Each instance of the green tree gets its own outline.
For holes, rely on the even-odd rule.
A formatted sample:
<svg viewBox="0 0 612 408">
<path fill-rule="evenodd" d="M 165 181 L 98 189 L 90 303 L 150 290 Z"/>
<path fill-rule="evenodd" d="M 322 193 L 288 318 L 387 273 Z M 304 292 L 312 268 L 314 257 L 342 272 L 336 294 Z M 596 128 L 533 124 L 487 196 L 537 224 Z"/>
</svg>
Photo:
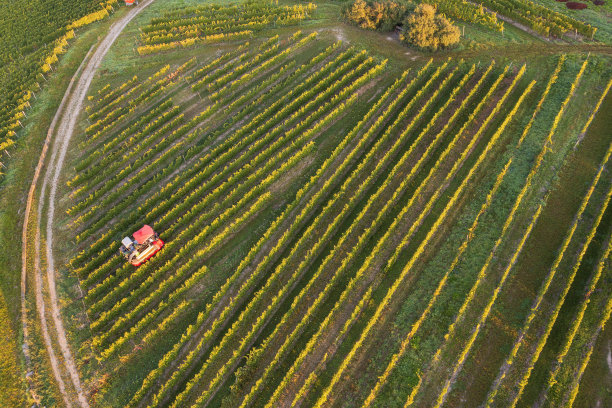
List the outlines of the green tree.
<svg viewBox="0 0 612 408">
<path fill-rule="evenodd" d="M 460 36 L 460 32 L 459 28 L 443 15 L 436 14 L 436 8 L 428 4 L 421 4 L 415 8 L 414 12 L 407 17 L 404 23 L 404 30 L 400 36 L 402 41 L 416 46 L 420 48 L 435 51 L 441 48 L 446 48 L 458 43 Z"/>
</svg>

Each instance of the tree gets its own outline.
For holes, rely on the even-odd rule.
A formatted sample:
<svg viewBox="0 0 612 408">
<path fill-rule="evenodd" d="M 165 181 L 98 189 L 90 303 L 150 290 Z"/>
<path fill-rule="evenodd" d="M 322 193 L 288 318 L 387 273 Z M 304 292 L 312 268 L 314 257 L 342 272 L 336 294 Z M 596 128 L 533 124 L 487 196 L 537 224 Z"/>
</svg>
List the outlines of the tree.
<svg viewBox="0 0 612 408">
<path fill-rule="evenodd" d="M 346 16 L 349 20 L 357 24 L 359 27 L 369 29 L 375 29 L 376 27 L 370 19 L 369 5 L 363 0 L 357 0 L 347 9 Z"/>
<path fill-rule="evenodd" d="M 435 51 L 441 48 L 446 48 L 457 43 L 460 37 L 460 31 L 458 27 L 452 24 L 450 20 L 443 15 L 436 14 L 436 8 L 428 4 L 421 4 L 415 8 L 414 12 L 407 17 L 404 24 L 404 30 L 400 37 L 402 41 L 416 46 L 422 49 L 427 49 Z"/>
<path fill-rule="evenodd" d="M 356 0 L 346 8 L 344 12 L 347 19 L 362 28 L 366 29 L 384 31 L 391 31 L 404 18 L 406 7 L 396 1 L 374 1 Z"/>
</svg>

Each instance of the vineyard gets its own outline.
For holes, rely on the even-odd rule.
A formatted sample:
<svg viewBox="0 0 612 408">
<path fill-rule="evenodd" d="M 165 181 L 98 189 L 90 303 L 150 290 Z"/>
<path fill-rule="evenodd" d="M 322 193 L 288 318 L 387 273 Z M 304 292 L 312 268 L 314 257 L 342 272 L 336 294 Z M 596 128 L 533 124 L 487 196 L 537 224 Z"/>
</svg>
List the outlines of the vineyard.
<svg viewBox="0 0 612 408">
<path fill-rule="evenodd" d="M 317 7 L 311 2 L 306 5 L 282 6 L 264 2 L 222 6 L 203 6 L 187 8 L 167 13 L 162 17 L 153 19 L 149 24 L 143 27 L 141 37 L 142 46 L 138 47 L 138 53 L 142 55 L 172 49 L 178 47 L 188 47 L 197 44 L 205 44 L 251 37 L 254 32 L 270 26 L 276 27 L 296 24 L 308 17 L 310 12 Z"/>
<path fill-rule="evenodd" d="M 608 390 L 612 380 L 605 358 L 610 352 L 612 301 L 612 140 L 609 135 L 612 79 L 609 46 L 592 41 L 598 27 L 527 0 L 432 1 L 447 16 L 510 38 L 497 49 L 457 49 L 435 54 L 401 46 L 396 34 L 381 34 L 340 23 L 340 6 L 334 2 L 275 0 L 219 1 L 171 0 L 131 6 L 132 20 L 99 57 L 93 46 L 65 95 L 82 98 L 81 110 L 58 110 L 58 138 L 39 165 L 41 188 L 32 183 L 24 227 L 24 273 L 24 339 L 26 376 L 24 398 L 38 406 L 275 408 L 280 407 L 586 407 L 612 404 Z M 21 64 L 31 64 L 33 73 L 13 88 L 15 101 L 7 97 L 0 148 L 17 153 L 30 105 L 36 106 L 39 83 L 50 77 L 82 26 L 109 16 L 120 5 L 114 0 L 58 9 L 56 29 L 32 34 L 30 54 Z M 165 244 L 152 258 L 136 268 L 121 254 L 122 241 L 147 224 Z M 510 17 L 546 39 L 538 46 L 511 43 L 515 29 L 499 16 Z M 10 302 L 0 295 L 0 324 L 11 335 Z M 9 67 L 23 45 L 14 37 L 0 68 Z M 585 44 L 545 42 L 580 35 Z M 0 388 L 0 402 L 19 399 Z M 14 379 L 0 366 L 0 378 Z M 88 58 L 99 65 L 89 72 Z M 122 69 L 108 69 L 115 61 Z"/>
<path fill-rule="evenodd" d="M 529 27 L 539 34 L 547 37 L 550 36 L 560 37 L 569 33 L 575 33 L 591 39 L 593 38 L 597 29 L 589 24 L 573 18 L 551 10 L 530 0 L 479 0 L 475 2 L 480 4 L 493 11 L 497 12 Z"/>
<path fill-rule="evenodd" d="M 44 4 L 44 1 L 35 1 L 31 8 L 34 12 L 24 9 L 21 4 L 9 2 L 0 8 L 0 18 L 4 20 L 0 25 L 0 37 L 3 41 L 0 47 L 0 93 L 1 97 L 0 108 L 0 181 L 8 168 L 4 163 L 10 156 L 9 150 L 15 145 L 19 132 L 24 126 L 27 111 L 31 108 L 31 102 L 37 93 L 43 88 L 47 75 L 58 61 L 58 56 L 66 52 L 70 40 L 74 38 L 76 29 L 107 17 L 117 3 L 117 0 L 89 0 L 78 2 L 78 6 L 63 2 L 61 6 Z M 12 21 L 19 15 L 17 27 Z M 38 27 L 34 31 L 29 27 Z"/>
</svg>

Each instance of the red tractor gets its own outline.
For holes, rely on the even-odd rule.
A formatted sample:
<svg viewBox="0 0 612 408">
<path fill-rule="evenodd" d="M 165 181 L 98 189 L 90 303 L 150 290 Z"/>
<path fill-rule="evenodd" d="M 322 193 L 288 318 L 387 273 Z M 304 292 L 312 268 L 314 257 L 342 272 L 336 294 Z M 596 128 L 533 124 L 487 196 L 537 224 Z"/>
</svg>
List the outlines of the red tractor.
<svg viewBox="0 0 612 408">
<path fill-rule="evenodd" d="M 148 225 L 144 225 L 141 229 L 137 231 L 133 234 L 134 240 L 128 237 L 123 238 L 120 252 L 132 265 L 137 266 L 141 265 L 154 255 L 164 246 L 164 242 L 159 237 L 157 233 Z"/>
</svg>

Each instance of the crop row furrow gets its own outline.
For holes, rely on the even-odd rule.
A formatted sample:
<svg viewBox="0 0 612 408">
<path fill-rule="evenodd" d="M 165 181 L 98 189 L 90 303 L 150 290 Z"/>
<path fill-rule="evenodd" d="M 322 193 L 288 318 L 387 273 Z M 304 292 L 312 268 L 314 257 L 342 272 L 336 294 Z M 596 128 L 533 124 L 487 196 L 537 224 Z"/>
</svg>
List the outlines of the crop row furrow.
<svg viewBox="0 0 612 408">
<path fill-rule="evenodd" d="M 612 248 L 612 239 L 609 243 L 594 274 L 591 278 L 584 297 L 567 333 L 562 349 L 558 353 L 552 365 L 552 368 L 548 374 L 548 379 L 540 399 L 540 406 L 550 389 L 557 386 L 557 375 L 566 357 L 569 352 L 581 326 L 586 310 L 590 302 L 590 296 L 595 290 L 603 272 L 603 268 Z M 612 152 L 612 144 L 596 177 L 598 179 Z M 594 185 L 592 185 L 584 199 L 591 195 Z M 575 267 L 581 263 L 576 262 Z"/>
<path fill-rule="evenodd" d="M 248 190 L 242 197 L 234 207 L 239 207 L 264 190 L 279 177 L 279 170 L 270 171 L 279 161 L 290 155 L 295 148 L 295 144 L 280 152 L 280 153 L 265 166 L 250 177 L 249 183 L 258 182 L 260 183 L 249 189 L 249 185 L 241 185 L 234 189 L 223 202 L 230 202 L 246 190 Z M 116 303 L 111 306 L 108 299 L 118 299 L 121 293 L 127 291 L 131 287 L 138 286 L 137 276 L 132 275 L 125 277 L 124 281 L 118 282 L 110 279 L 110 283 L 116 287 L 99 302 L 93 305 L 90 309 L 93 313 L 97 313 L 101 311 L 106 307 L 118 308 L 120 304 Z M 214 217 L 217 209 L 223 205 L 216 205 L 211 211 L 203 213 L 193 222 L 189 224 L 189 228 L 183 230 L 168 245 L 172 247 L 180 245 L 183 242 L 189 241 L 187 237 L 192 238 L 186 233 L 196 233 L 199 227 L 204 225 L 207 221 Z M 290 167 L 295 165 L 303 156 L 312 150 L 312 144 L 308 144 L 283 163 L 279 169 L 287 170 Z M 176 261 L 181 259 L 182 248 L 180 248 L 178 254 L 170 261 L 165 265 L 172 264 Z M 138 275 L 145 278 L 146 273 L 143 273 Z M 232 181 L 228 184 L 232 185 L 236 183 Z M 263 177 L 263 180 L 258 180 L 258 177 Z M 270 174 L 264 178 L 268 171 Z"/>
<path fill-rule="evenodd" d="M 320 106 L 317 110 L 278 140 L 274 143 L 270 145 L 257 157 L 261 158 L 254 163 L 256 163 L 266 158 L 265 152 L 273 152 L 279 146 L 292 139 L 295 134 L 314 120 L 321 114 L 346 95 L 350 91 L 361 84 L 366 76 L 361 76 L 359 80 L 353 80 L 352 84 L 343 90 L 337 95 L 333 97 L 331 101 Z M 189 209 L 194 203 L 190 201 L 190 197 L 199 197 L 193 193 L 200 191 L 197 189 L 187 197 L 184 197 L 179 206 L 169 211 L 172 217 L 165 217 L 158 221 L 163 223 L 164 219 L 174 220 L 180 213 L 174 210 L 178 208 L 183 209 Z M 334 84 L 322 95 L 326 95 L 332 93 L 340 86 L 349 82 L 354 76 L 350 74 L 348 74 Z M 254 145 L 253 150 L 257 150 L 259 146 L 269 144 L 268 139 L 264 137 L 265 141 L 261 139 Z M 306 105 L 309 107 L 316 104 L 318 98 Z M 295 112 L 299 114 L 306 106 Z M 307 134 L 306 132 L 301 138 L 303 139 Z M 231 167 L 226 166 L 226 169 L 231 170 Z M 273 132 L 272 136 L 279 132 Z M 206 183 L 201 185 L 206 187 Z M 219 160 L 223 159 L 222 155 Z M 296 119 L 298 116 L 294 114 Z"/>
<path fill-rule="evenodd" d="M 364 80 L 359 82 L 355 83 L 356 87 L 360 87 L 365 81 L 370 79 L 373 76 L 381 69 L 383 65 L 379 65 L 370 70 L 369 73 L 364 76 Z M 164 398 L 164 391 L 172 387 L 168 386 L 167 386 L 161 390 L 155 398 L 160 400 Z M 182 368 L 185 369 L 190 366 L 190 358 L 189 358 L 182 364 Z M 311 251 L 309 251 L 312 255 L 313 257 L 316 252 L 313 248 Z M 353 100 L 356 98 L 356 94 L 355 94 L 349 99 Z M 347 107 L 344 105 L 339 107 L 343 110 Z M 224 339 L 231 338 L 231 336 L 230 336 L 225 335 Z M 321 122 L 328 122 L 329 120 L 330 119 L 325 119 Z M 195 359 L 196 354 L 197 353 L 193 353 L 191 354 Z M 169 383 L 170 385 L 175 381 L 171 379 Z M 189 385 L 195 384 L 195 381 L 191 381 Z M 222 375 L 216 377 L 220 380 L 222 376 Z M 177 379 L 178 375 L 175 375 L 173 377 Z M 236 324 L 233 326 L 234 328 L 238 327 Z M 204 338 L 209 337 L 206 335 L 202 337 Z M 332 119 L 335 115 L 330 115 Z M 212 333 L 210 329 L 208 333 Z M 218 346 L 215 350 L 219 350 Z M 178 370 L 174 373 L 178 374 Z M 230 329 L 231 333 L 232 329 Z M 214 350 L 212 353 L 214 354 Z M 311 227 L 308 228 L 311 229 Z M 181 370 L 181 368 L 178 369 Z M 296 276 L 298 275 L 293 275 Z M 196 378 L 197 380 L 197 375 Z"/>
<path fill-rule="evenodd" d="M 374 181 L 388 162 L 389 158 L 393 157 L 398 147 L 402 144 L 399 140 L 384 158 L 377 162 L 377 167 L 370 174 L 366 181 L 360 184 L 358 190 L 342 208 L 341 213 L 335 217 L 333 221 L 328 224 L 322 237 L 309 250 L 306 257 L 293 272 L 288 283 L 284 285 L 278 294 L 274 296 L 275 301 L 265 309 L 264 315 L 251 319 L 241 316 L 230 331 L 236 331 L 237 323 L 241 321 L 249 321 L 254 319 L 257 323 L 250 328 L 248 334 L 239 342 L 243 347 L 247 346 L 250 338 L 254 338 L 259 330 L 261 325 L 267 318 L 261 317 L 272 312 L 276 308 L 275 303 L 281 302 L 284 297 L 284 292 L 287 292 L 298 280 L 303 272 L 302 271 L 309 265 L 311 260 L 317 255 L 318 248 L 323 247 L 328 239 L 358 200 L 362 195 Z M 258 291 L 258 293 L 247 307 L 246 311 L 253 310 L 257 310 L 253 305 L 260 303 L 269 292 L 266 288 L 272 285 L 280 277 L 283 270 L 283 266 L 288 264 L 291 254 L 281 262 L 281 263 L 263 288 Z M 320 222 L 324 221 L 324 216 L 331 213 L 334 208 L 332 204 L 336 201 L 340 202 L 341 193 L 347 193 L 347 184 L 352 182 L 352 176 L 348 181 L 344 183 L 339 192 L 335 194 L 334 198 L 308 227 L 307 231 L 314 230 Z M 415 123 L 430 103 L 435 98 L 435 94 L 426 105 L 424 109 L 415 117 L 411 123 Z M 212 385 L 207 392 L 203 393 L 198 399 L 199 402 L 203 402 L 211 390 Z M 361 166 L 352 174 L 355 176 L 362 173 L 363 165 L 369 161 L 363 161 Z M 216 347 L 216 350 L 221 350 L 223 343 L 229 341 L 230 337 L 227 333 L 221 344 Z M 231 360 L 224 364 L 223 371 L 228 371 L 234 361 Z M 451 73 L 447 79 L 440 86 L 437 91 L 441 90 L 452 76 Z M 410 124 L 405 132 L 403 140 L 408 133 L 411 126 Z M 294 253 L 299 246 L 299 241 L 291 252 Z M 401 114 L 395 123 L 400 123 L 403 116 Z M 308 233 L 303 233 L 304 237 L 308 236 Z M 248 315 L 243 311 L 244 316 Z M 220 378 L 219 374 L 215 379 Z M 390 128 L 395 128 L 395 125 Z"/>
<path fill-rule="evenodd" d="M 574 374 L 574 377 L 565 394 L 560 406 L 563 408 L 571 408 L 573 405 L 578 395 L 580 383 L 583 375 L 590 361 L 593 352 L 597 343 L 597 340 L 601 332 L 609 320 L 612 313 L 612 295 L 610 295 L 605 306 L 601 312 L 601 318 L 598 323 L 596 330 L 593 333 L 589 341 L 585 346 L 586 350 L 583 354 L 578 368 Z M 608 257 L 610 254 L 610 246 L 609 244 L 607 251 Z M 605 258 L 601 262 L 608 262 Z"/>
<path fill-rule="evenodd" d="M 311 303 L 306 313 L 301 316 L 299 324 L 287 337 L 283 344 L 275 355 L 273 361 L 267 365 L 262 377 L 250 391 L 241 406 L 247 406 L 266 379 L 297 337 L 302 331 L 305 325 L 311 321 L 311 316 L 328 296 L 330 291 L 341 277 L 345 269 L 349 268 L 350 264 L 354 258 L 363 248 L 367 241 L 376 230 L 378 224 L 386 213 L 397 201 L 402 194 L 394 193 L 391 199 L 386 201 L 385 207 L 379 211 L 377 217 L 371 224 L 359 237 L 357 243 L 343 260 L 340 266 L 335 268 L 333 276 L 328 282 L 325 287 L 317 296 L 315 301 Z M 428 129 L 428 127 L 415 139 L 408 151 L 398 162 L 389 173 L 379 189 L 369 198 L 366 204 L 332 250 L 326 257 L 311 279 L 295 298 L 289 313 L 285 314 L 274 331 L 262 345 L 259 349 L 264 349 L 273 337 L 277 336 L 282 332 L 281 328 L 290 317 L 299 310 L 297 306 L 317 281 L 318 277 L 326 270 L 330 269 L 329 264 L 336 255 L 344 252 L 342 245 L 354 231 L 361 231 L 357 229 L 360 222 L 374 205 L 379 202 L 380 197 L 388 187 L 390 180 L 394 179 L 410 157 L 415 146 L 419 145 Z M 448 99 L 429 122 L 429 126 L 435 124 L 436 120 L 471 76 L 475 68 L 473 65 L 472 68 L 452 91 Z M 414 119 L 399 135 L 396 142 L 379 161 L 379 169 L 386 161 L 387 157 L 392 157 L 401 145 L 403 140 L 409 135 L 415 121 Z M 416 171 L 403 178 L 397 191 L 403 191 L 411 181 Z M 438 92 L 435 92 L 424 106 L 426 108 L 435 98 Z M 249 358 L 247 364 L 255 364 L 255 358 Z M 361 186 L 368 188 L 369 183 L 365 182 Z M 378 171 L 374 170 L 371 175 L 376 176 Z M 354 195 L 351 200 L 356 199 L 360 196 Z M 449 74 L 447 81 L 453 76 Z M 260 355 L 256 351 L 253 356 Z M 444 88 L 439 87 L 438 91 Z M 417 115 L 416 120 L 421 115 Z M 426 152 L 423 156 L 427 156 Z"/>
<path fill-rule="evenodd" d="M 200 159 L 197 166 L 198 174 L 192 176 L 189 182 L 176 178 L 161 189 L 159 194 L 155 194 L 145 201 L 142 207 L 152 209 L 147 219 L 154 219 L 168 209 L 170 204 L 177 198 L 184 196 L 184 191 L 188 191 L 199 184 L 201 179 L 219 166 L 219 164 L 207 164 L 213 159 L 218 163 L 222 163 L 218 158 L 223 154 L 224 158 L 229 156 L 229 152 L 238 152 L 242 146 L 249 144 L 279 121 L 285 116 L 293 112 L 299 104 L 312 97 L 321 90 L 330 86 L 335 78 L 343 72 L 359 64 L 363 57 L 362 53 L 353 57 L 329 74 L 330 67 L 336 66 L 348 54 L 344 53 L 304 81 L 302 85 L 312 83 L 316 81 L 315 85 L 307 90 L 305 86 L 299 86 L 293 89 L 304 90 L 302 94 L 289 103 L 285 104 L 281 110 L 273 114 L 274 111 L 293 96 L 293 92 L 287 94 L 234 133 L 219 146 Z M 173 197 L 160 203 L 158 198 L 160 194 L 167 194 L 175 185 L 180 187 L 172 193 Z M 104 240 L 100 239 L 91 246 L 95 248 L 101 247 Z M 320 73 L 328 73 L 328 77 L 323 77 Z M 108 251 L 100 255 L 108 255 Z M 258 127 L 249 133 L 257 125 Z M 155 206 L 150 205 L 157 202 Z M 229 151 L 222 152 L 229 148 Z M 264 120 L 266 121 L 259 125 Z"/>
<path fill-rule="evenodd" d="M 293 220 L 291 225 L 279 239 L 266 257 L 268 261 L 287 243 L 289 238 L 315 206 L 325 197 L 326 193 L 343 172 L 347 165 L 370 138 L 361 137 L 358 144 L 345 159 L 340 166 L 334 167 L 333 165 L 340 155 L 357 136 L 360 130 L 373 116 L 403 82 L 408 71 L 394 83 L 368 112 L 355 128 L 342 140 L 313 176 L 298 192 L 294 200 L 270 226 L 259 240 L 251 249 L 235 271 L 215 295 L 205 310 L 199 314 L 196 322 L 190 326 L 173 348 L 159 361 L 158 366 L 147 375 L 140 388 L 132 398 L 128 406 L 137 406 L 150 391 L 167 370 L 180 356 L 182 351 L 196 332 L 200 331 L 203 324 L 208 321 L 214 310 L 219 308 L 224 298 L 228 296 L 231 288 L 244 272 L 255 260 L 267 241 L 280 232 L 280 228 L 298 208 L 302 200 L 310 190 L 313 190 L 313 195 L 301 212 Z M 231 299 L 230 305 L 224 309 L 215 321 L 220 323 L 232 308 L 253 286 L 260 276 L 253 272 L 242 284 L 237 292 Z M 330 169 L 335 169 L 333 176 L 323 179 L 323 175 Z M 315 191 L 317 185 L 321 180 L 325 180 L 324 184 L 319 190 Z M 196 356 L 197 348 L 203 346 L 203 341 L 190 354 Z"/>
<path fill-rule="evenodd" d="M 411 271 L 440 226 L 467 185 L 467 181 L 471 179 L 492 148 L 496 145 L 497 137 L 489 140 L 486 147 L 470 170 L 470 172 L 460 185 L 426 236 L 403 269 L 400 275 L 386 293 L 385 298 L 378 306 L 374 315 L 368 322 L 366 327 L 341 364 L 339 368 L 334 374 L 331 383 L 327 386 L 318 400 L 316 406 L 320 406 L 327 401 L 332 391 L 361 348 L 393 298 L 401 283 Z M 449 154 L 453 151 L 468 127 L 474 120 L 506 74 L 507 68 L 500 75 L 457 133 L 440 156 L 398 217 L 410 209 L 418 197 L 420 192 L 441 166 Z M 425 210 L 420 213 L 427 214 L 443 190 L 442 187 L 446 185 L 452 180 L 462 164 L 468 157 L 470 152 L 488 123 L 496 113 L 495 109 L 483 122 L 480 128 L 472 138 L 453 167 L 447 174 L 439 189 L 434 193 L 426 205 Z M 387 272 L 399 257 L 403 249 L 416 231 L 416 227 L 422 223 L 422 218 L 412 224 L 408 232 L 397 247 L 398 248 L 386 262 L 383 273 Z M 504 94 L 508 95 L 512 87 Z"/>
<path fill-rule="evenodd" d="M 567 95 L 557 113 L 549 131 L 543 147 L 535 161 L 534 165 L 531 172 L 528 177 L 524 190 L 531 186 L 531 181 L 534 176 L 538 168 L 542 165 L 544 158 L 549 151 L 553 142 L 552 138 L 556 131 L 561 119 L 579 81 L 586 67 L 588 60 L 585 60 L 574 80 Z M 531 322 L 535 316 L 535 313 L 530 313 L 522 327 L 520 332 L 507 359 L 501 368 L 487 396 L 486 407 L 490 406 L 494 401 L 500 386 L 512 365 L 515 358 L 523 341 L 525 332 L 529 329 Z M 575 227 L 566 236 L 562 245 L 563 249 L 557 257 L 554 262 L 550 272 L 543 284 L 542 288 L 548 288 L 555 275 L 562 258 L 563 253 L 573 235 Z M 542 300 L 539 295 L 532 306 L 532 310 L 537 310 Z M 547 290 L 542 290 L 538 293 L 543 296 Z"/>
<path fill-rule="evenodd" d="M 173 106 L 171 99 L 162 104 L 166 108 L 157 115 L 146 122 L 139 122 L 141 127 L 134 129 L 133 133 L 124 132 L 120 135 L 122 139 L 121 145 L 121 149 L 110 152 L 110 154 L 100 157 L 103 153 L 98 154 L 96 163 L 94 163 L 85 171 L 79 171 L 75 177 L 71 179 L 68 185 L 74 188 L 83 185 L 82 191 L 90 186 L 84 184 L 93 178 L 99 176 L 99 172 L 105 171 L 108 166 L 121 163 L 119 157 L 131 148 L 136 149 L 142 149 L 146 144 L 142 139 L 151 135 L 155 131 L 179 114 L 180 110 L 180 106 Z"/>
<path fill-rule="evenodd" d="M 187 263 L 178 268 L 178 270 L 189 270 L 190 266 L 209 255 L 234 234 L 235 232 L 244 227 L 244 224 L 250 220 L 252 216 L 263 208 L 269 202 L 270 194 L 266 193 L 261 196 L 253 205 L 240 216 L 232 221 L 223 229 L 215 235 L 211 237 L 209 236 L 213 229 L 221 226 L 235 215 L 240 208 L 238 203 L 219 216 L 209 225 L 205 228 L 190 242 L 186 248 L 194 253 Z M 143 284 L 130 293 L 131 297 L 140 297 L 159 277 L 166 268 L 161 268 L 148 277 Z M 108 316 L 115 317 L 119 315 L 120 305 L 126 302 L 128 298 L 124 298 L 121 302 L 117 303 L 113 308 L 102 314 L 98 320 L 92 322 L 91 329 L 95 330 L 104 322 L 108 322 Z M 117 327 L 123 322 L 119 319 L 116 324 Z M 132 313 L 137 309 L 133 309 L 128 313 Z M 111 332 L 106 331 L 104 337 Z M 178 271 L 174 275 L 181 275 Z M 141 304 L 146 306 L 146 301 Z M 207 244 L 200 248 L 203 243 Z"/>
</svg>

